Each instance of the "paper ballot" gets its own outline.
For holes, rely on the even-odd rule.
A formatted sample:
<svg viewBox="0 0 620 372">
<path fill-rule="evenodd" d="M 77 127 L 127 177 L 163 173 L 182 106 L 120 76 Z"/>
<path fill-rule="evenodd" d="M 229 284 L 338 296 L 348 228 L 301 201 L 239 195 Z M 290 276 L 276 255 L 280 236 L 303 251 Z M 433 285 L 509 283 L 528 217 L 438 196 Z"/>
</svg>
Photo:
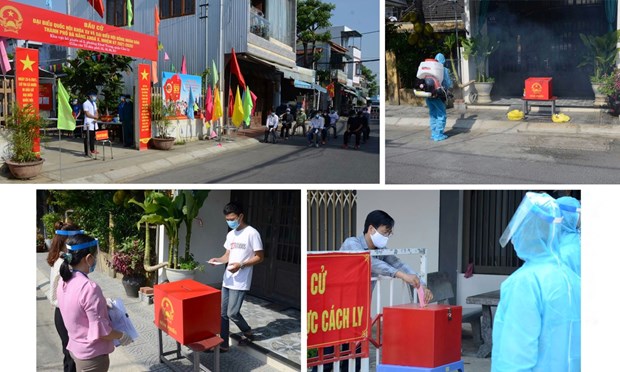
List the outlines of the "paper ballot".
<svg viewBox="0 0 620 372">
<path fill-rule="evenodd" d="M 420 307 L 424 307 L 426 306 L 424 289 L 422 285 L 419 285 L 417 289 L 419 303 Z"/>
<path fill-rule="evenodd" d="M 212 265 L 221 265 L 225 263 L 221 262 L 212 262 L 208 261 L 206 262 Z"/>
<path fill-rule="evenodd" d="M 131 339 L 135 341 L 138 336 L 138 334 L 130 319 L 123 302 L 122 299 L 115 299 L 111 301 L 113 307 L 108 310 L 110 319 L 112 324 L 112 328 L 127 334 Z M 113 341 L 115 346 L 119 346 L 120 344 L 119 340 L 116 339 Z"/>
</svg>

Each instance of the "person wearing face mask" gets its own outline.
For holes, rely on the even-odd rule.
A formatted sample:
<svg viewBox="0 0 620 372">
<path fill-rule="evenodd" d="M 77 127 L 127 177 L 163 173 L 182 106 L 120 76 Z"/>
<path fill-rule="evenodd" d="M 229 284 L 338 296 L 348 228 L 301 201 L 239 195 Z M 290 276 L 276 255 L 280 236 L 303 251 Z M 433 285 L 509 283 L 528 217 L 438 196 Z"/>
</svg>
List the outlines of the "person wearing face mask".
<svg viewBox="0 0 620 372">
<path fill-rule="evenodd" d="M 99 119 L 99 114 L 97 109 L 96 100 L 97 96 L 95 91 L 88 93 L 88 99 L 83 103 L 84 121 L 83 131 L 87 133 L 84 137 L 84 148 L 85 156 L 90 156 L 90 154 L 95 154 L 99 153 L 94 149 L 95 143 L 95 132 L 98 128 L 97 120 Z"/>
<path fill-rule="evenodd" d="M 385 212 L 381 210 L 375 210 L 368 214 L 365 221 L 363 235 L 356 237 L 347 238 L 343 243 L 340 250 L 345 251 L 366 251 L 376 249 L 382 249 L 386 248 L 395 222 L 393 218 Z M 394 255 L 389 255 L 385 256 L 376 256 L 371 258 L 371 277 L 383 276 L 387 276 L 400 279 L 417 289 L 421 284 L 424 290 L 426 303 L 430 302 L 433 296 L 431 291 L 427 288 L 425 283 L 420 279 L 418 274 L 404 262 Z"/>
<path fill-rule="evenodd" d="M 308 145 L 310 148 L 313 144 L 313 138 L 315 147 L 319 147 L 320 138 L 324 129 L 324 119 L 317 110 L 314 115 L 310 121 L 310 127 L 308 133 Z"/>
<path fill-rule="evenodd" d="M 221 308 L 221 337 L 224 341 L 220 348 L 223 353 L 229 350 L 229 320 L 233 321 L 242 332 L 242 337 L 238 344 L 246 344 L 252 341 L 254 337 L 252 330 L 242 315 L 240 311 L 245 295 L 250 288 L 252 280 L 253 266 L 263 261 L 264 255 L 262 241 L 259 232 L 245 222 L 245 215 L 242 207 L 239 203 L 231 202 L 224 207 L 223 212 L 226 221 L 231 231 L 227 234 L 224 246 L 226 252 L 220 258 L 213 258 L 208 261 L 211 265 L 227 264 L 223 278 Z"/>
<path fill-rule="evenodd" d="M 61 279 L 58 284 L 56 298 L 69 338 L 66 348 L 75 362 L 77 371 L 108 371 L 110 362 L 109 354 L 115 350 L 113 342 L 116 338 L 124 347 L 133 341 L 130 336 L 112 328 L 108 312 L 107 302 L 100 287 L 87 276 L 95 270 L 97 261 L 96 257 L 98 243 L 96 239 L 84 234 L 76 234 L 68 237 L 66 241 L 66 252 L 62 252 L 60 256 L 63 260 L 59 270 Z"/>
<path fill-rule="evenodd" d="M 75 119 L 81 119 L 82 111 L 82 106 L 78 103 L 78 99 L 74 97 L 71 101 L 71 104 L 72 114 Z M 82 129 L 78 127 L 74 130 L 74 138 L 77 138 L 82 136 Z"/>
</svg>

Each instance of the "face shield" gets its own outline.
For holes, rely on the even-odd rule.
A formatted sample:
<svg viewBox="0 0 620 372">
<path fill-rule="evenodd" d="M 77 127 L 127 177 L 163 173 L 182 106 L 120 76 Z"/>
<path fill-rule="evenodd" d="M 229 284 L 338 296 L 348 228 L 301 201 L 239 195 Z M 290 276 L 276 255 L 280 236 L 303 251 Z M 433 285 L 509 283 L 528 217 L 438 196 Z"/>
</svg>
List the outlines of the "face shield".
<svg viewBox="0 0 620 372">
<path fill-rule="evenodd" d="M 505 247 L 511 240 L 519 258 L 525 261 L 538 260 L 551 257 L 559 262 L 557 239 L 559 229 L 562 219 L 559 208 L 556 201 L 552 197 L 545 193 L 540 193 L 528 192 L 517 209 L 505 230 L 499 240 L 501 246 Z"/>
<path fill-rule="evenodd" d="M 576 198 L 566 196 L 556 199 L 561 212 L 563 218 L 563 222 L 562 224 L 564 228 L 570 231 L 576 231 L 580 229 L 581 206 L 580 202 Z"/>
</svg>

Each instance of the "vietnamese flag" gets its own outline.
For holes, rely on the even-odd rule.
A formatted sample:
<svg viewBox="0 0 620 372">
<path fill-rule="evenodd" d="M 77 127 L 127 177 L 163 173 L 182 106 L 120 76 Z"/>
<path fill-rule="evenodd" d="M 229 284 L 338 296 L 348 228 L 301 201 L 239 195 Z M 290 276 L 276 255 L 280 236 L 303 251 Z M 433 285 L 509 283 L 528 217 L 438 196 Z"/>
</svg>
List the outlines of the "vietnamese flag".
<svg viewBox="0 0 620 372">
<path fill-rule="evenodd" d="M 104 16 L 104 8 L 103 1 L 101 0 L 88 0 L 88 1 L 98 14 L 103 18 Z"/>
<path fill-rule="evenodd" d="M 231 64 L 230 69 L 231 67 L 231 73 L 238 77 L 239 85 L 241 85 L 242 89 L 245 89 L 246 84 L 243 76 L 241 73 L 239 65 L 236 56 L 236 54 L 233 47 L 232 49 Z M 232 95 L 232 90 L 231 92 L 231 97 Z"/>
</svg>

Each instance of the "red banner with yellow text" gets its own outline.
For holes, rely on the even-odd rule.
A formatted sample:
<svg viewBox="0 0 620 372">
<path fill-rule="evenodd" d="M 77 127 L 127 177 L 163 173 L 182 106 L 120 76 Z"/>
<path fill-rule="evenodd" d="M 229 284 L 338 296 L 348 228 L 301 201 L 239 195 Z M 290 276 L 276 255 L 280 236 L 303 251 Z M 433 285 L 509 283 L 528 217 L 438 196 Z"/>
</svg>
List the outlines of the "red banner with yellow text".
<svg viewBox="0 0 620 372">
<path fill-rule="evenodd" d="M 137 105 L 139 112 L 138 118 L 139 144 L 139 150 L 146 150 L 148 147 L 148 143 L 151 138 L 151 117 L 150 113 L 151 95 L 151 74 L 150 65 L 144 64 L 139 64 L 138 69 L 138 83 L 137 85 L 138 89 L 137 96 L 138 100 Z"/>
<path fill-rule="evenodd" d="M 0 0 L 0 36 L 8 38 L 21 39 L 69 47 L 151 60 L 158 60 L 156 37 L 97 22 L 52 11 L 7 0 Z"/>
<path fill-rule="evenodd" d="M 331 252 L 330 253 L 308 254 L 307 259 L 307 348 L 314 348 L 323 347 L 348 342 L 360 341 L 369 338 L 370 310 L 370 253 L 353 253 Z"/>
<path fill-rule="evenodd" d="M 16 101 L 19 107 L 24 108 L 30 104 L 35 115 L 39 116 L 39 59 L 38 50 L 25 48 L 16 48 L 14 63 L 16 90 Z M 36 154 L 40 154 L 40 138 L 36 135 L 33 150 Z"/>
</svg>

